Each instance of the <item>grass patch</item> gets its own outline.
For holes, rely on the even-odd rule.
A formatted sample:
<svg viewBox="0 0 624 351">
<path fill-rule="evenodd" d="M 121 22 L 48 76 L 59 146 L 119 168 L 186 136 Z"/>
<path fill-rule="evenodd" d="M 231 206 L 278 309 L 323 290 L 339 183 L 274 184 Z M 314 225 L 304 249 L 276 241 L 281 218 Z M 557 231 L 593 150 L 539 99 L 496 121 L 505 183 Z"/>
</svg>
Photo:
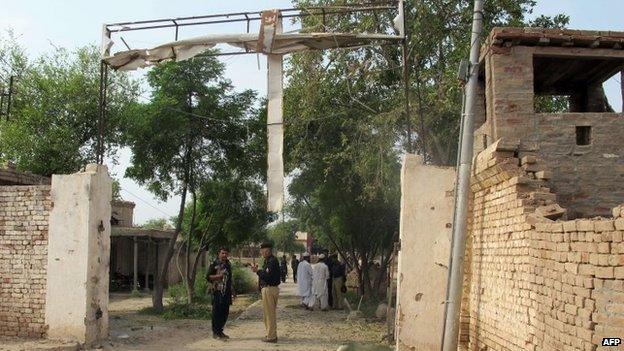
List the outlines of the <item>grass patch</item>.
<svg viewBox="0 0 624 351">
<path fill-rule="evenodd" d="M 156 312 L 153 307 L 142 308 L 138 313 L 144 315 L 150 315 L 159 316 L 166 320 L 183 319 L 210 320 L 212 316 L 211 311 L 211 306 L 204 304 L 171 303 L 170 305 L 165 306 L 162 313 Z"/>
</svg>

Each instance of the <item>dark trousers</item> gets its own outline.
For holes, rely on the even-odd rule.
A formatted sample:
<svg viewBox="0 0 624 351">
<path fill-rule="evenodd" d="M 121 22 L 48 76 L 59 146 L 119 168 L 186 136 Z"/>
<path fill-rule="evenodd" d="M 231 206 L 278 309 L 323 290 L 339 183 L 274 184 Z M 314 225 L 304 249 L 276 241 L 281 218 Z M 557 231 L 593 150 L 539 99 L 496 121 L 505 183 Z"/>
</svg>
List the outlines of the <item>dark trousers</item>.
<svg viewBox="0 0 624 351">
<path fill-rule="evenodd" d="M 297 283 L 297 272 L 295 269 L 293 272 L 293 279 L 294 283 Z"/>
<path fill-rule="evenodd" d="M 228 318 L 229 314 L 230 305 L 230 301 L 229 297 L 223 296 L 219 293 L 213 294 L 212 307 L 212 329 L 213 333 L 218 334 L 223 333 L 223 330 Z"/>
<path fill-rule="evenodd" d="M 333 304 L 332 287 L 332 279 L 328 279 L 327 281 L 328 293 L 328 303 L 330 307 L 331 307 L 335 306 Z"/>
</svg>

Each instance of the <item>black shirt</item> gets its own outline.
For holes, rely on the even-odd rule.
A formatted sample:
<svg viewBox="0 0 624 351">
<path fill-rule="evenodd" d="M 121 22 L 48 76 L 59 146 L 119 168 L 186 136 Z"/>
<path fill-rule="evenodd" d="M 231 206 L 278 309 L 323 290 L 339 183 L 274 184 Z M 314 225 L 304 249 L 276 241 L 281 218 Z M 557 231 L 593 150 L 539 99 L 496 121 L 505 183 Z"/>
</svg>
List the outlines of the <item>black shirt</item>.
<svg viewBox="0 0 624 351">
<path fill-rule="evenodd" d="M 210 265 L 208 271 L 206 279 L 213 284 L 213 294 L 219 294 L 223 297 L 226 297 L 229 302 L 231 300 L 232 292 L 232 270 L 231 265 L 229 261 L 223 262 L 217 259 Z M 210 278 L 211 275 L 216 275 L 218 274 L 223 274 L 223 279 L 219 281 L 211 281 Z"/>
<path fill-rule="evenodd" d="M 279 286 L 281 281 L 280 272 L 280 265 L 277 258 L 272 255 L 264 260 L 264 264 L 261 270 L 256 271 L 260 281 L 260 287 L 271 286 Z"/>
<path fill-rule="evenodd" d="M 334 278 L 344 277 L 346 274 L 345 270 L 345 266 L 344 264 L 339 262 L 336 262 L 332 265 L 331 270 L 331 277 Z"/>
</svg>

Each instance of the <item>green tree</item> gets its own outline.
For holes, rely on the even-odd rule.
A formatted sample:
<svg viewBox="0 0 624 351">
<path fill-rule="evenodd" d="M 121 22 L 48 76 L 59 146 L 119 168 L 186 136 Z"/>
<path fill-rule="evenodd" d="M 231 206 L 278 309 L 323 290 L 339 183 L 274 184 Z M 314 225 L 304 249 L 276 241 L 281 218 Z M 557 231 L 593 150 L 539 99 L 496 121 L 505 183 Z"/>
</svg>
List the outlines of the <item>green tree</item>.
<svg viewBox="0 0 624 351">
<path fill-rule="evenodd" d="M 296 241 L 296 231 L 298 230 L 299 224 L 297 220 L 288 220 L 290 221 L 281 222 L 268 229 L 267 238 L 272 241 L 276 249 L 285 253 L 297 253 L 305 251 L 305 246 L 299 242 Z"/>
<path fill-rule="evenodd" d="M 176 240 L 182 229 L 188 194 L 192 194 L 192 208 L 196 208 L 197 192 L 200 184 L 235 161 L 244 159 L 243 149 L 248 136 L 247 123 L 254 111 L 252 107 L 256 95 L 250 91 L 235 94 L 229 81 L 223 78 L 224 65 L 213 57 L 199 57 L 186 61 L 165 63 L 152 68 L 146 78 L 153 92 L 149 103 L 136 105 L 132 114 L 125 120 L 127 127 L 125 141 L 132 151 L 132 165 L 125 171 L 127 176 L 146 186 L 153 193 L 163 199 L 178 193 L 181 199 L 173 238 L 170 242 L 162 269 L 157 274 L 153 297 L 154 310 L 162 311 L 163 288 L 169 264 L 173 255 Z M 194 209 L 189 231 L 195 231 L 195 213 Z"/>
<path fill-rule="evenodd" d="M 11 113 L 8 119 L 0 119 L 0 159 L 12 161 L 17 168 L 46 176 L 76 172 L 89 163 L 94 163 L 96 159 L 97 122 L 99 115 L 98 105 L 100 58 L 98 51 L 95 46 L 87 46 L 71 51 L 58 47 L 50 54 L 42 56 L 34 60 L 29 60 L 21 46 L 10 36 L 0 40 L 0 75 L 6 80 L 10 74 L 15 77 Z M 109 156 L 113 157 L 120 138 L 121 128 L 120 120 L 128 107 L 137 97 L 138 85 L 124 74 L 113 72 L 109 75 L 107 129 L 105 143 Z"/>
<path fill-rule="evenodd" d="M 174 229 L 166 218 L 154 218 L 156 219 L 150 219 L 148 220 L 143 224 L 140 226 L 145 229 L 166 230 L 169 230 Z"/>
<path fill-rule="evenodd" d="M 287 73 L 289 84 L 285 91 L 286 153 L 287 167 L 294 177 L 289 191 L 294 201 L 291 215 L 299 220 L 303 229 L 313 233 L 325 246 L 338 250 L 345 258 L 349 266 L 357 271 L 360 282 L 360 293 L 371 296 L 377 293 L 395 242 L 398 238 L 400 186 L 400 153 L 419 151 L 430 164 L 451 165 L 455 163 L 463 88 L 458 84 L 456 71 L 460 61 L 469 56 L 472 0 L 425 0 L 406 3 L 407 38 L 411 115 L 405 115 L 400 49 L 392 46 L 373 46 L 352 50 L 312 51 L 292 55 Z M 393 13 L 327 17 L 324 26 L 320 15 L 303 18 L 304 31 L 321 30 L 344 32 L 391 32 Z M 486 1 L 485 16 L 485 33 L 495 26 L 524 25 L 536 1 L 532 0 Z M 297 0 L 296 5 L 302 7 L 346 3 L 341 0 Z M 368 273 L 371 260 L 380 260 L 382 268 L 372 282 Z M 535 23 L 565 23 L 568 17 L 560 16 L 555 18 L 542 17 Z"/>
</svg>

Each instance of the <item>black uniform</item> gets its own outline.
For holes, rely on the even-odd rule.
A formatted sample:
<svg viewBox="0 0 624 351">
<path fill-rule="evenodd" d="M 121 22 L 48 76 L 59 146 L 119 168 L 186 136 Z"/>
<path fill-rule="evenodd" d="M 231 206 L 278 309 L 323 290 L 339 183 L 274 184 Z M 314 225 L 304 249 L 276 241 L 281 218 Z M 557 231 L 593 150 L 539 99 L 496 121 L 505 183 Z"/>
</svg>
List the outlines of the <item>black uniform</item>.
<svg viewBox="0 0 624 351">
<path fill-rule="evenodd" d="M 280 282 L 281 274 L 280 265 L 277 258 L 272 255 L 267 258 L 264 261 L 263 267 L 256 272 L 259 278 L 260 289 L 267 286 L 279 286 Z"/>
<path fill-rule="evenodd" d="M 291 260 L 291 266 L 293 273 L 293 279 L 294 283 L 297 283 L 297 275 L 299 260 L 295 257 L 294 256 Z"/>
<path fill-rule="evenodd" d="M 280 262 L 280 267 L 281 279 L 282 283 L 285 283 L 287 275 L 287 262 L 285 257 L 282 257 L 281 264 Z"/>
<path fill-rule="evenodd" d="M 207 274 L 207 278 L 210 283 L 209 275 L 223 274 L 223 280 L 213 282 L 212 317 L 212 329 L 214 334 L 221 335 L 228 318 L 230 305 L 232 304 L 232 269 L 229 261 L 223 262 L 217 259 L 210 266 Z"/>
<path fill-rule="evenodd" d="M 333 281 L 332 280 L 331 273 L 334 262 L 331 256 L 325 261 L 325 263 L 328 267 L 330 274 L 329 278 L 327 280 L 328 303 L 329 307 L 333 307 L 332 285 Z"/>
</svg>

